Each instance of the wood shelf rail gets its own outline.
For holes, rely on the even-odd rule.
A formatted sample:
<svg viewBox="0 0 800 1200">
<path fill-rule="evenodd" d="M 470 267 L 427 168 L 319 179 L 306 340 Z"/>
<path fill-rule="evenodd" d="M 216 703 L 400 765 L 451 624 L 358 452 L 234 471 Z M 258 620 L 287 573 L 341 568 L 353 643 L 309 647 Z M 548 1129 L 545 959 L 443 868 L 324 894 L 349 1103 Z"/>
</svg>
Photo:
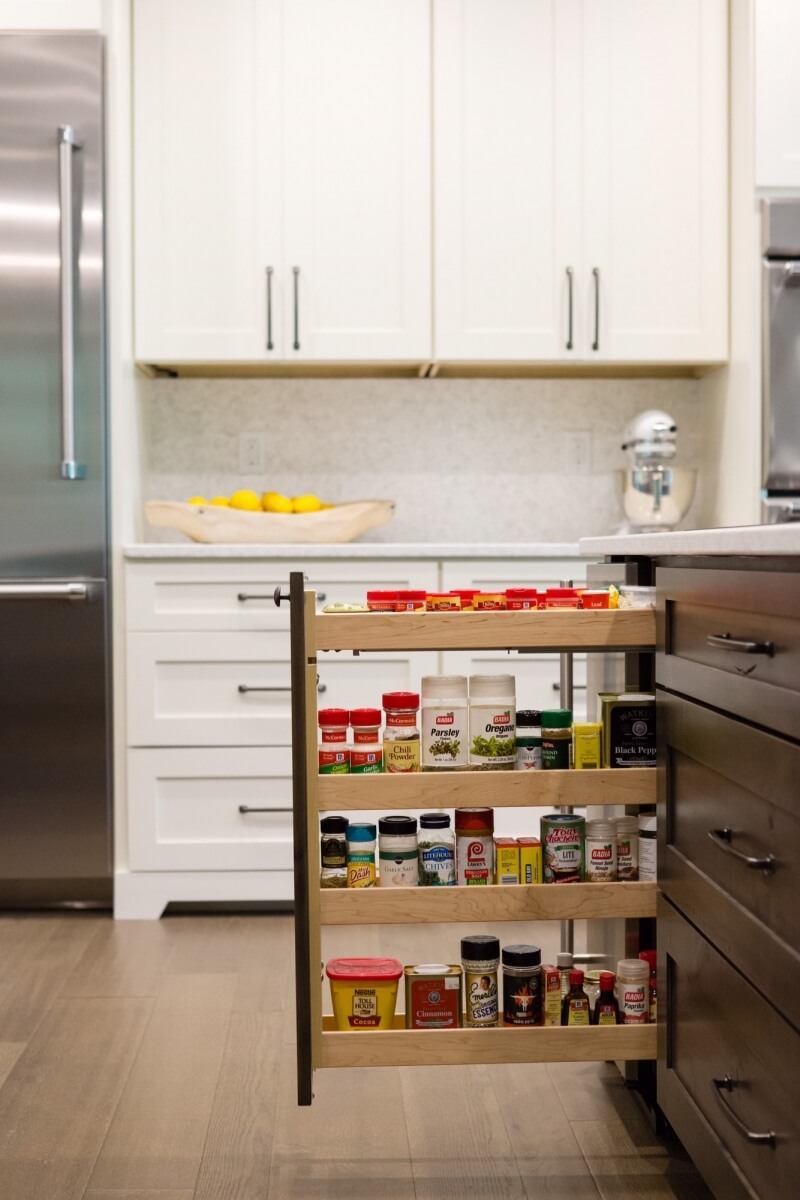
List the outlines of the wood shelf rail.
<svg viewBox="0 0 800 1200">
<path fill-rule="evenodd" d="M 592 651 L 653 649 L 655 642 L 655 613 L 653 609 L 579 611 L 554 609 L 530 612 L 424 613 L 392 614 L 330 614 L 317 616 L 314 622 L 313 639 L 317 650 L 343 651 L 446 650 L 510 649 L 559 652 L 567 650 Z"/>
<path fill-rule="evenodd" d="M 325 1017 L 317 1067 L 349 1067 L 483 1064 L 656 1059 L 657 1028 L 655 1024 L 580 1028 L 545 1027 L 442 1030 L 406 1030 L 402 1028 L 403 1017 L 395 1017 L 397 1028 L 384 1031 L 334 1032 L 333 1018 Z"/>
<path fill-rule="evenodd" d="M 482 887 L 331 889 L 321 889 L 319 894 L 320 924 L 325 925 L 350 925 L 517 921 L 580 919 L 602 919 L 655 916 L 657 884 L 650 882 L 625 883 L 579 883 L 563 885 L 493 885 Z"/>
<path fill-rule="evenodd" d="M 317 788 L 318 811 L 448 808 L 480 806 L 557 808 L 562 806 L 583 807 L 610 805 L 651 805 L 656 803 L 656 771 L 650 767 L 619 769 L 542 771 L 476 771 L 350 776 L 319 776 Z"/>
</svg>

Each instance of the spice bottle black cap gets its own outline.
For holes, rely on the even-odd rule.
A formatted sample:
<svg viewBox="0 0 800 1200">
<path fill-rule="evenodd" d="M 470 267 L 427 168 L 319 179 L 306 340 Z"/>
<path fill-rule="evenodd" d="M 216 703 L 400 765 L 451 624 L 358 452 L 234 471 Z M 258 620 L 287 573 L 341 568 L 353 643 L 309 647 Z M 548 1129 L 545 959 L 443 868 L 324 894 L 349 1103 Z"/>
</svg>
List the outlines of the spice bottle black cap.
<svg viewBox="0 0 800 1200">
<path fill-rule="evenodd" d="M 498 959 L 500 954 L 500 942 L 496 936 L 488 935 L 469 935 L 461 939 L 461 953 L 462 959 L 470 961 L 478 961 Z"/>
<path fill-rule="evenodd" d="M 417 833 L 417 822 L 416 818 L 403 815 L 390 815 L 390 816 L 379 818 L 378 826 L 380 834 L 389 835 L 412 835 Z"/>
<path fill-rule="evenodd" d="M 420 815 L 419 822 L 421 828 L 450 828 L 450 818 L 449 814 L 443 813 L 428 813 Z"/>
<path fill-rule="evenodd" d="M 542 723 L 540 710 L 517 710 L 516 715 L 516 725 L 519 727 L 540 727 Z"/>
<path fill-rule="evenodd" d="M 502 951 L 502 961 L 504 965 L 519 967 L 535 967 L 541 965 L 541 948 L 530 945 L 519 944 L 504 947 Z"/>
<path fill-rule="evenodd" d="M 332 815 L 321 818 L 320 823 L 320 828 L 322 833 L 345 833 L 349 824 L 349 819 L 345 817 L 336 815 Z"/>
</svg>

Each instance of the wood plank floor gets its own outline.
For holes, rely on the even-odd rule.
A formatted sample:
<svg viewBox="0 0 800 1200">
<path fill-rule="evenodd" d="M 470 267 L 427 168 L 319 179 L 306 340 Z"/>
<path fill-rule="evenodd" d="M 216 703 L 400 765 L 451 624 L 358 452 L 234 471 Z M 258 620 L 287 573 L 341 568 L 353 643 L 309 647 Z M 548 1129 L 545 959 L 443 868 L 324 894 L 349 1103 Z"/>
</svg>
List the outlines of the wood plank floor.
<svg viewBox="0 0 800 1200">
<path fill-rule="evenodd" d="M 154 922 L 118 922 L 104 915 L 23 915 L 0 915 L 0 1200 L 374 1200 L 635 1200 L 710 1200 L 710 1195 L 681 1148 L 658 1139 L 612 1064 L 595 1064 L 318 1071 L 312 1109 L 295 1105 L 292 918 L 284 915 L 181 915 Z M 393 932 L 352 928 L 335 934 L 362 953 L 393 953 L 412 961 L 430 957 L 432 929 L 402 931 L 402 946 L 383 943 Z"/>
</svg>

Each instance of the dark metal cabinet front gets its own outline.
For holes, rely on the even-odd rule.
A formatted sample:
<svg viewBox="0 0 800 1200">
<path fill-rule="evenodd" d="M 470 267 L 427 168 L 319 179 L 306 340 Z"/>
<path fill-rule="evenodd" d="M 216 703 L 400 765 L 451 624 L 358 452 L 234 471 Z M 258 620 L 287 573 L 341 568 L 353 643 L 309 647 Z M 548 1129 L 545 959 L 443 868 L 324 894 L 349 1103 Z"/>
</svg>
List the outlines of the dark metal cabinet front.
<svg viewBox="0 0 800 1200">
<path fill-rule="evenodd" d="M 800 746 L 659 689 L 660 813 L 659 882 L 669 899 L 800 1029 L 800 911 L 796 902 L 800 889 L 800 808 L 795 797 L 800 773 Z"/>
<path fill-rule="evenodd" d="M 658 913 L 659 945 L 659 979 L 666 982 L 667 1020 L 661 1031 L 658 1079 L 660 1105 L 717 1196 L 726 1200 L 769 1196 L 770 1200 L 795 1200 L 800 1176 L 800 1037 L 750 985 L 666 900 L 660 897 Z"/>
<path fill-rule="evenodd" d="M 793 573 L 742 570 L 659 568 L 656 575 L 658 594 L 659 648 L 656 658 L 656 683 L 791 737 L 800 738 L 800 575 Z"/>
</svg>

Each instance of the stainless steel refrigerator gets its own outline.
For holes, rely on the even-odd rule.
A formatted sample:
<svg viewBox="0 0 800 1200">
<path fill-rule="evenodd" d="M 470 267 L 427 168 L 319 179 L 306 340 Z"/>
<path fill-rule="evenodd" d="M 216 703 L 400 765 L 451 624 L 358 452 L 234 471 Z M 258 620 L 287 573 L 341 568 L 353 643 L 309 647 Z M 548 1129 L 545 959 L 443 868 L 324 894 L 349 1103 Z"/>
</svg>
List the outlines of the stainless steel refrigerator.
<svg viewBox="0 0 800 1200">
<path fill-rule="evenodd" d="M 800 520 L 800 199 L 783 199 L 762 200 L 762 408 L 763 420 L 762 443 L 762 513 L 764 521 L 770 523 Z"/>
<path fill-rule="evenodd" d="M 109 903 L 112 895 L 107 456 L 104 313 L 103 42 L 99 35 L 80 33 L 0 34 L 0 907 L 57 903 Z"/>
</svg>

